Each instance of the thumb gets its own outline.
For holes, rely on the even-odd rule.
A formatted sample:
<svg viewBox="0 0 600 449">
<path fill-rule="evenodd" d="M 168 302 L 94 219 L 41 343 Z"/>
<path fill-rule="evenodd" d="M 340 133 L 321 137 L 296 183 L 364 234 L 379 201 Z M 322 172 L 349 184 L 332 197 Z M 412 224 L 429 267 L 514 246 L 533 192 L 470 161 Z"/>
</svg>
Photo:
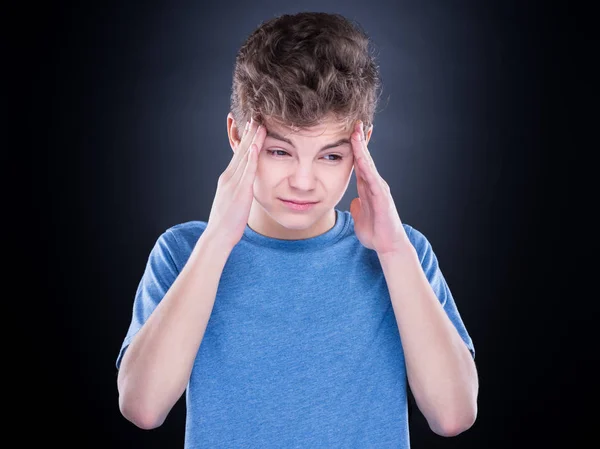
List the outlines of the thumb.
<svg viewBox="0 0 600 449">
<path fill-rule="evenodd" d="M 355 221 L 356 221 L 361 211 L 361 206 L 360 202 L 361 202 L 360 198 L 356 197 L 351 201 L 350 206 L 350 210 L 351 214 Z"/>
</svg>

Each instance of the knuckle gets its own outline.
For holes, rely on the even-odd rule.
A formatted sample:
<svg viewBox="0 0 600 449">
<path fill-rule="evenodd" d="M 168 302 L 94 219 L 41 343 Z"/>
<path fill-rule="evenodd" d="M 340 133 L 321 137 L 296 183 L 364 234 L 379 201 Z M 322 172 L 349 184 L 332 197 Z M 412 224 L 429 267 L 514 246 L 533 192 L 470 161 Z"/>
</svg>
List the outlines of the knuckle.
<svg viewBox="0 0 600 449">
<path fill-rule="evenodd" d="M 222 185 L 228 182 L 231 177 L 231 175 L 229 171 L 227 170 L 222 173 L 221 174 L 218 179 L 218 184 L 221 185 Z"/>
<path fill-rule="evenodd" d="M 243 189 L 239 188 L 238 188 L 232 193 L 231 197 L 233 202 L 238 202 L 242 200 L 243 196 Z"/>
</svg>

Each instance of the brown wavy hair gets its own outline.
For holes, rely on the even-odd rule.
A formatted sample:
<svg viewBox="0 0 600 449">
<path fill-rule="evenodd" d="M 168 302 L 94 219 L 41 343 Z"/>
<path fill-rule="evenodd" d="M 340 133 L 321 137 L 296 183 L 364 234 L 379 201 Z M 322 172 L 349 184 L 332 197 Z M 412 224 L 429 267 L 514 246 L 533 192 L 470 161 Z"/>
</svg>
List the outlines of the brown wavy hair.
<svg viewBox="0 0 600 449">
<path fill-rule="evenodd" d="M 366 130 L 372 123 L 381 92 L 382 83 L 371 40 L 359 24 L 340 15 L 320 12 L 303 12 L 294 14 L 284 14 L 261 23 L 248 37 L 237 53 L 233 75 L 230 110 L 239 128 L 252 117 L 260 121 L 268 118 L 289 126 L 294 130 L 317 125 L 327 116 L 332 115 L 335 120 L 350 129 L 356 120 L 362 120 Z"/>
</svg>

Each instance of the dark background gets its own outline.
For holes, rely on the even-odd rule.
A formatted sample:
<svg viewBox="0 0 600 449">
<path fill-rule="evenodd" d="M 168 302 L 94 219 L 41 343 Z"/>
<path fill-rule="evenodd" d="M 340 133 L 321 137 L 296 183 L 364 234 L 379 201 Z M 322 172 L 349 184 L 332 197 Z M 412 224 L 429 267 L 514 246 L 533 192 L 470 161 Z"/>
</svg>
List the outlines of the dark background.
<svg viewBox="0 0 600 449">
<path fill-rule="evenodd" d="M 183 448 L 185 409 L 182 397 L 161 428 L 144 432 L 119 415 L 115 361 L 130 320 L 133 297 L 152 245 L 165 228 L 187 220 L 207 220 L 218 177 L 232 156 L 225 132 L 232 70 L 236 49 L 260 22 L 279 14 L 305 10 L 338 12 L 358 21 L 374 40 L 384 86 L 370 148 L 382 176 L 388 181 L 402 220 L 422 231 L 430 239 L 476 348 L 480 383 L 479 414 L 474 427 L 456 438 L 441 438 L 431 432 L 418 412 L 413 413 L 411 439 L 414 448 L 465 448 L 578 447 L 584 436 L 590 437 L 595 408 L 584 410 L 595 377 L 589 365 L 597 356 L 590 344 L 593 296 L 579 293 L 583 284 L 593 284 L 595 270 L 584 221 L 571 187 L 579 181 L 586 185 L 595 143 L 591 131 L 595 125 L 593 105 L 598 95 L 591 60 L 597 45 L 588 14 L 574 3 L 478 1 L 350 2 L 320 0 L 284 4 L 280 2 L 148 2 L 142 7 L 131 2 L 55 3 L 22 11 L 8 41 L 16 51 L 6 92 L 14 104 L 9 116 L 19 119 L 18 146 L 27 163 L 32 201 L 20 206 L 32 216 L 28 241 L 48 252 L 44 262 L 33 251 L 25 254 L 27 269 L 36 276 L 35 281 L 18 281 L 40 299 L 33 341 L 35 352 L 19 351 L 35 368 L 22 370 L 24 418 L 33 434 L 62 446 L 117 448 Z M 347 209 L 356 192 L 354 179 L 338 208 Z M 579 174 L 569 168 L 573 160 L 581 162 Z"/>
</svg>

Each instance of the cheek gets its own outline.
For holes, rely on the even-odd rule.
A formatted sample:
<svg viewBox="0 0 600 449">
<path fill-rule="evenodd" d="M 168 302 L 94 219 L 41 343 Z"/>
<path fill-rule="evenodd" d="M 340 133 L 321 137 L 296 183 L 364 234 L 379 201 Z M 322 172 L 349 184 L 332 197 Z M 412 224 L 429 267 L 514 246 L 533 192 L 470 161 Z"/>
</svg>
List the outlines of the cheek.
<svg viewBox="0 0 600 449">
<path fill-rule="evenodd" d="M 258 160 L 255 183 L 258 182 L 264 186 L 272 186 L 279 183 L 289 175 L 289 164 L 282 163 L 279 161 L 268 160 L 268 155 L 262 155 L 261 159 Z"/>
<path fill-rule="evenodd" d="M 350 158 L 351 159 L 347 159 L 347 161 L 343 168 L 341 170 L 340 179 L 342 179 L 344 183 L 347 183 L 350 179 L 352 175 L 354 166 L 354 161 Z"/>
<path fill-rule="evenodd" d="M 263 164 L 259 161 L 253 185 L 254 192 L 256 196 L 260 196 L 264 197 L 271 190 L 271 186 L 275 183 L 274 179 L 273 172 L 267 164 Z"/>
<path fill-rule="evenodd" d="M 352 166 L 341 168 L 341 167 L 336 171 L 331 173 L 323 178 L 324 180 L 323 184 L 330 193 L 334 194 L 338 192 L 344 192 L 347 188 L 351 179 L 352 175 Z"/>
<path fill-rule="evenodd" d="M 351 163 L 346 167 L 345 167 L 342 174 L 341 173 L 337 179 L 337 181 L 336 186 L 340 189 L 346 190 L 349 184 L 352 177 L 353 169 L 353 163 Z"/>
<path fill-rule="evenodd" d="M 273 178 L 273 168 L 268 162 L 259 159 L 256 172 L 255 178 L 255 182 L 258 182 L 262 184 L 268 183 L 270 178 Z"/>
</svg>

